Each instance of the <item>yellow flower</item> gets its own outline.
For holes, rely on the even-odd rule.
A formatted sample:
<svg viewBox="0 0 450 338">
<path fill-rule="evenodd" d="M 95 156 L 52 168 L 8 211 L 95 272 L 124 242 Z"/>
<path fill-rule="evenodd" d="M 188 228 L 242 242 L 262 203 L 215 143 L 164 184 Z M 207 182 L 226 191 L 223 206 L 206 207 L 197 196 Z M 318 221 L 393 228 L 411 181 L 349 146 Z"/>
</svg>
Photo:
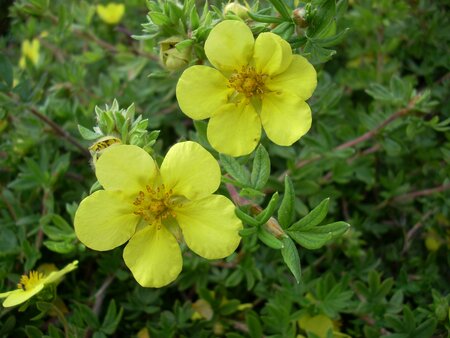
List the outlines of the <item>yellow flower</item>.
<svg viewBox="0 0 450 338">
<path fill-rule="evenodd" d="M 269 139 L 278 145 L 289 146 L 295 142 L 308 131 L 311 125 L 311 109 L 304 101 L 312 95 L 317 83 L 316 70 L 304 57 L 292 54 L 291 46 L 277 35 L 270 33 L 262 33 L 254 40 L 251 29 L 240 21 L 228 20 L 220 23 L 212 29 L 205 43 L 205 53 L 211 63 L 216 69 L 201 65 L 196 65 L 186 69 L 179 79 L 176 90 L 177 97 L 181 110 L 190 117 L 197 120 L 210 118 L 207 131 L 208 140 L 214 148 L 220 152 L 234 156 L 239 156 L 251 153 L 259 142 L 262 125 Z"/>
<path fill-rule="evenodd" d="M 48 273 L 37 271 L 30 271 L 28 275 L 23 275 L 18 284 L 18 289 L 0 294 L 0 298 L 6 298 L 3 303 L 3 307 L 12 307 L 23 303 L 44 289 L 45 286 L 58 282 L 64 275 L 76 269 L 79 261 L 75 261 L 65 266 L 62 270 L 58 270 Z"/>
<path fill-rule="evenodd" d="M 124 260 L 139 284 L 145 287 L 161 287 L 170 283 L 176 279 L 182 268 L 182 257 L 178 242 L 183 238 L 190 249 L 202 257 L 209 259 L 223 258 L 231 254 L 237 247 L 240 241 L 238 232 L 243 227 L 241 221 L 235 216 L 233 203 L 222 195 L 213 195 L 220 183 L 220 168 L 213 156 L 196 142 L 183 142 L 175 145 L 169 150 L 160 168 L 156 166 L 155 162 L 149 154 L 139 147 L 132 145 L 117 145 L 107 148 L 96 163 L 96 177 L 105 190 L 96 191 L 81 202 L 74 219 L 75 231 L 81 242 L 91 249 L 102 251 L 110 250 L 123 244 L 128 241 L 123 253 Z"/>
<path fill-rule="evenodd" d="M 105 6 L 101 5 L 102 4 L 97 5 L 96 10 L 101 20 L 108 24 L 114 25 L 120 22 L 123 16 L 125 11 L 125 7 L 124 4 L 114 3 L 109 3 Z"/>
<path fill-rule="evenodd" d="M 34 66 L 38 65 L 39 57 L 40 43 L 38 39 L 34 39 L 30 41 L 25 39 L 22 43 L 22 55 L 19 61 L 19 67 L 23 69 L 26 67 L 26 62 L 27 60 L 31 61 Z"/>
</svg>

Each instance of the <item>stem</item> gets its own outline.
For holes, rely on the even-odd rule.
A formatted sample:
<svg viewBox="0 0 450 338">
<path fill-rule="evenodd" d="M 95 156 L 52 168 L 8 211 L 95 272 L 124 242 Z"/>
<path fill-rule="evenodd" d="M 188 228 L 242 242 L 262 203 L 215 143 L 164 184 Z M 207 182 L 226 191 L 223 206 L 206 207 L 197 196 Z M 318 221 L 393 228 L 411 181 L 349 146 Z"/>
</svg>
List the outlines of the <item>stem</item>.
<svg viewBox="0 0 450 338">
<path fill-rule="evenodd" d="M 69 338 L 69 329 L 67 321 L 64 315 L 59 308 L 52 303 L 52 310 L 54 310 L 61 322 L 63 324 L 65 336 L 67 338 Z"/>
<path fill-rule="evenodd" d="M 402 250 L 402 254 L 405 254 L 409 249 L 410 248 L 412 239 L 417 232 L 425 223 L 424 223 L 431 215 L 435 213 L 436 210 L 431 210 L 433 211 L 428 211 L 407 233 L 405 237 L 404 245 Z"/>
<path fill-rule="evenodd" d="M 235 187 L 231 184 L 227 182 L 226 186 L 231 198 L 237 207 L 244 205 L 251 205 L 250 209 L 251 213 L 255 215 L 259 214 L 263 209 L 258 205 L 249 200 L 246 199 L 240 196 Z M 284 231 L 279 224 L 276 218 L 272 217 L 264 224 L 265 229 L 275 236 L 277 238 L 281 238 L 285 236 L 285 232 Z"/>
<path fill-rule="evenodd" d="M 76 139 L 52 120 L 41 113 L 34 107 L 28 107 L 28 110 L 34 115 L 53 129 L 57 135 L 61 137 L 73 145 L 80 150 L 81 153 L 86 157 L 90 158 L 90 154 L 84 146 L 79 143 L 77 139 Z"/>
<path fill-rule="evenodd" d="M 402 195 L 397 196 L 392 199 L 393 202 L 401 202 L 416 198 L 416 197 L 427 196 L 436 193 L 443 192 L 450 189 L 450 184 L 445 184 L 440 186 L 417 191 L 410 192 Z"/>
<path fill-rule="evenodd" d="M 420 95 L 416 95 L 416 96 L 412 98 L 406 107 L 397 111 L 386 119 L 379 125 L 373 129 L 358 137 L 354 139 L 345 142 L 339 145 L 332 149 L 332 152 L 341 150 L 353 147 L 372 138 L 378 134 L 381 130 L 391 123 L 399 118 L 404 116 L 413 110 L 415 103 L 419 98 Z M 302 160 L 296 163 L 295 167 L 298 169 L 303 167 L 311 163 L 321 160 L 325 156 L 321 155 L 317 155 L 307 159 Z M 284 177 L 290 173 L 290 169 L 281 174 L 278 178 L 280 181 L 284 179 Z"/>
<path fill-rule="evenodd" d="M 99 315 L 102 306 L 106 291 L 113 281 L 115 277 L 114 275 L 111 275 L 106 278 L 101 286 L 95 294 L 95 302 L 92 309 L 94 314 Z"/>
</svg>

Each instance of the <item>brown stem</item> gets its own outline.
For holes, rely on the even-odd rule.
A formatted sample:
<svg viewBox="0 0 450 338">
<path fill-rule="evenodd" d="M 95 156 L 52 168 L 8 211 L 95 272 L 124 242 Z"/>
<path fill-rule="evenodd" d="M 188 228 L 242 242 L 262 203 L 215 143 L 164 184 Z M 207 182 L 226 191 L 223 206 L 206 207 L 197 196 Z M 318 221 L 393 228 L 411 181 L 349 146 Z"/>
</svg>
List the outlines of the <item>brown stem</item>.
<svg viewBox="0 0 450 338">
<path fill-rule="evenodd" d="M 114 275 L 111 275 L 106 278 L 101 286 L 95 294 L 95 302 L 92 308 L 94 314 L 99 315 L 105 296 L 106 291 L 113 281 L 115 277 Z"/>
<path fill-rule="evenodd" d="M 48 212 L 46 204 L 48 199 L 51 192 L 49 189 L 44 188 L 44 191 L 42 201 L 42 213 L 41 211 L 42 216 L 45 216 Z M 42 245 L 44 234 L 43 229 L 41 224 L 39 224 L 39 228 L 37 234 L 35 242 L 35 246 L 38 251 Z"/>
<path fill-rule="evenodd" d="M 28 107 L 28 109 L 31 113 L 51 127 L 55 132 L 55 133 L 63 138 L 80 150 L 81 153 L 86 157 L 90 158 L 90 154 L 84 146 L 79 143 L 77 139 L 76 139 L 71 135 L 52 120 L 41 113 L 34 107 Z"/>
<path fill-rule="evenodd" d="M 450 189 L 450 184 L 445 184 L 440 186 L 417 191 L 410 192 L 402 195 L 397 196 L 392 199 L 392 202 L 401 202 L 416 198 L 418 197 L 430 195 L 436 193 L 443 192 Z"/>
<path fill-rule="evenodd" d="M 356 138 L 343 143 L 339 145 L 332 149 L 333 152 L 353 147 L 372 138 L 378 134 L 381 130 L 391 123 L 399 118 L 404 116 L 413 110 L 414 106 L 420 95 L 418 95 L 412 98 L 406 107 L 396 112 L 383 121 L 380 125 L 360 136 Z M 298 169 L 303 167 L 309 164 L 317 161 L 323 158 L 323 155 L 316 155 L 316 156 L 306 159 L 300 161 L 296 163 L 295 167 Z M 288 170 L 278 177 L 279 180 L 283 180 L 286 175 L 291 172 Z"/>
<path fill-rule="evenodd" d="M 450 189 L 450 184 L 445 184 L 440 186 L 417 191 L 410 192 L 405 194 L 399 195 L 386 200 L 376 206 L 376 209 L 381 209 L 385 207 L 391 203 L 395 203 L 404 202 L 408 200 L 418 198 L 416 197 L 427 196 L 436 193 L 443 192 Z"/>
<path fill-rule="evenodd" d="M 402 250 L 402 254 L 405 254 L 409 249 L 410 248 L 412 239 L 421 227 L 424 225 L 426 220 L 433 214 L 434 214 L 436 210 L 431 210 L 424 214 L 421 218 L 407 233 L 405 237 L 404 245 Z"/>
</svg>

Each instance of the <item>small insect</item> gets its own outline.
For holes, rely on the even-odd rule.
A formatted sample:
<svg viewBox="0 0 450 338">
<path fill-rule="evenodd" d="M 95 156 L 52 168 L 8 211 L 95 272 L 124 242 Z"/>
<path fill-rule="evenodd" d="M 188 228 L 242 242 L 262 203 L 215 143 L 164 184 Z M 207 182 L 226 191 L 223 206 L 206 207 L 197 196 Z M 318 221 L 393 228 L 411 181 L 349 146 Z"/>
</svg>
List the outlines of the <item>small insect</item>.
<svg viewBox="0 0 450 338">
<path fill-rule="evenodd" d="M 122 143 L 120 139 L 116 137 L 112 136 L 105 136 L 96 141 L 96 142 L 89 147 L 89 150 L 92 156 L 94 166 L 96 161 L 104 151 L 105 150 L 109 147 L 116 144 L 120 144 Z"/>
</svg>

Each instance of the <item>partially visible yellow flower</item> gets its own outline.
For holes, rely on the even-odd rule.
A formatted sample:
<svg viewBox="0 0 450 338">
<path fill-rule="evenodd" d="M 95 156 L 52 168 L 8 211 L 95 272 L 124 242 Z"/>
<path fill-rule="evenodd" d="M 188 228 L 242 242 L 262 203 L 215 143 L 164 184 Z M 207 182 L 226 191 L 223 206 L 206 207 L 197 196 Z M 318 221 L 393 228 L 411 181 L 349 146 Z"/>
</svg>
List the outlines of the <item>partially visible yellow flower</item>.
<svg viewBox="0 0 450 338">
<path fill-rule="evenodd" d="M 192 320 L 202 319 L 203 318 L 207 320 L 211 320 L 214 314 L 214 312 L 211 306 L 207 301 L 203 299 L 200 299 L 191 305 L 194 312 L 191 317 Z"/>
<path fill-rule="evenodd" d="M 24 40 L 21 47 L 22 49 L 22 55 L 19 61 L 19 67 L 23 69 L 27 66 L 26 65 L 27 60 L 31 61 L 34 66 L 38 65 L 39 57 L 40 43 L 38 39 L 36 38 L 32 40 Z"/>
<path fill-rule="evenodd" d="M 302 56 L 293 55 L 290 44 L 274 33 L 261 33 L 255 40 L 249 27 L 244 22 L 233 20 L 226 20 L 215 26 L 211 31 L 205 43 L 205 52 L 210 62 L 216 69 L 207 66 L 197 65 L 190 67 L 184 71 L 177 84 L 176 93 L 181 110 L 192 119 L 199 120 L 210 118 L 207 130 L 208 140 L 217 151 L 234 156 L 246 155 L 254 150 L 260 139 L 262 125 L 269 139 L 279 145 L 288 146 L 294 143 L 311 128 L 311 109 L 305 102 L 312 94 L 316 87 L 317 77 L 314 67 Z"/>
<path fill-rule="evenodd" d="M 96 8 L 97 13 L 101 20 L 108 24 L 113 25 L 114 25 L 120 22 L 123 16 L 125 11 L 125 7 L 124 4 L 115 3 L 111 2 L 106 5 L 106 6 L 99 4 Z"/>
<path fill-rule="evenodd" d="M 150 338 L 150 335 L 148 329 L 145 327 L 143 327 L 137 334 L 137 338 Z"/>
<path fill-rule="evenodd" d="M 58 270 L 48 273 L 37 271 L 30 271 L 28 275 L 26 274 L 22 276 L 18 284 L 18 289 L 0 294 L 0 298 L 6 298 L 3 303 L 3 307 L 12 307 L 23 303 L 44 289 L 48 285 L 58 282 L 64 275 L 76 269 L 79 261 L 75 261 L 65 266 L 62 270 Z"/>
<path fill-rule="evenodd" d="M 162 287 L 174 281 L 182 270 L 182 257 L 178 242 L 184 240 L 189 248 L 197 254 L 208 259 L 215 259 L 227 257 L 236 249 L 240 242 L 239 231 L 242 227 L 242 222 L 235 216 L 233 203 L 224 196 L 212 194 L 219 188 L 221 178 L 220 167 L 212 155 L 195 142 L 183 142 L 175 145 L 169 150 L 159 169 L 152 157 L 141 148 L 133 145 L 117 145 L 107 148 L 96 163 L 96 177 L 105 190 L 96 191 L 81 202 L 74 219 L 75 231 L 81 242 L 91 249 L 102 251 L 114 249 L 128 241 L 123 253 L 124 260 L 139 284 L 145 287 Z"/>
<path fill-rule="evenodd" d="M 439 250 L 440 246 L 443 244 L 442 241 L 442 240 L 437 233 L 433 230 L 429 230 L 426 234 L 425 239 L 425 245 L 428 250 L 432 252 Z"/>
<path fill-rule="evenodd" d="M 327 333 L 330 331 L 332 332 L 332 336 L 338 338 L 351 338 L 350 336 L 344 333 L 338 331 L 337 325 L 331 319 L 326 316 L 322 314 L 312 316 L 305 314 L 298 320 L 298 324 L 301 329 L 307 333 L 312 333 L 316 336 L 320 338 L 326 338 L 328 337 Z"/>
</svg>

